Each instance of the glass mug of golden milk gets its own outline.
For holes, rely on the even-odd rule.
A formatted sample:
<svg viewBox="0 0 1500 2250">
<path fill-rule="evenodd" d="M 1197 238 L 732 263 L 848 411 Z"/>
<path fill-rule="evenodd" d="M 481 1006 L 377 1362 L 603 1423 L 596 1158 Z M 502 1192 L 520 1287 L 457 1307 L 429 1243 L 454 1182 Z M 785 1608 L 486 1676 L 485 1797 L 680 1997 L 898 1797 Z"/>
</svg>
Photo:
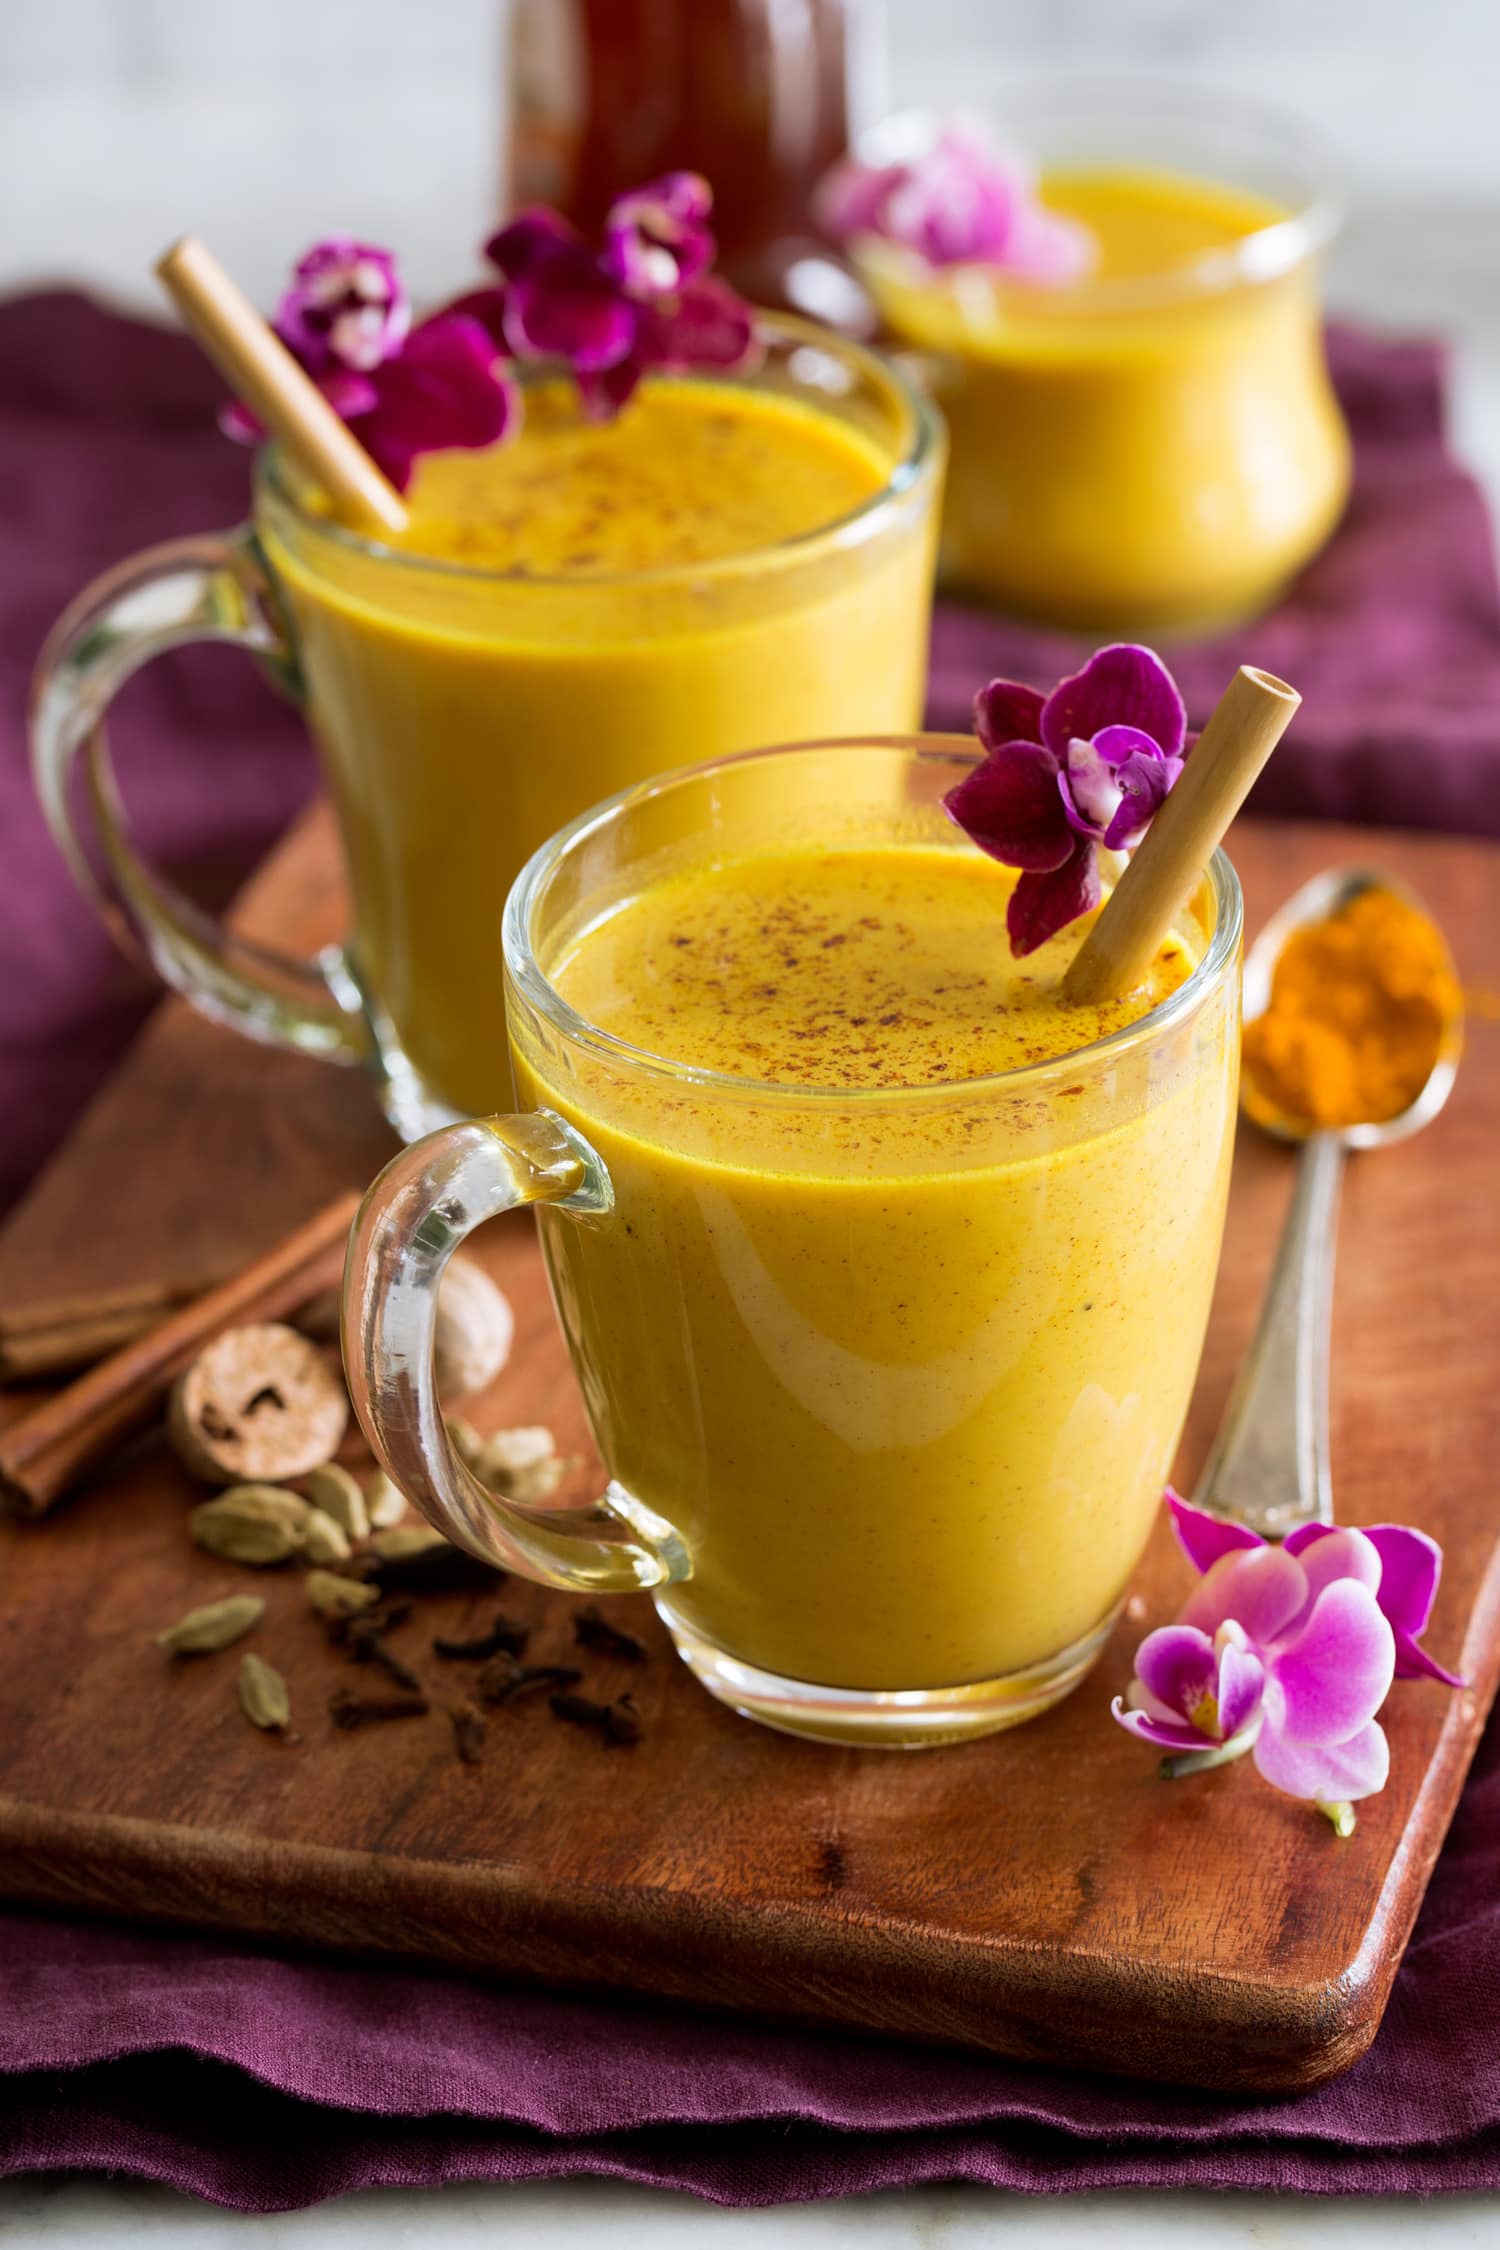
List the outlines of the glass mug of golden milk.
<svg viewBox="0 0 1500 2250">
<path fill-rule="evenodd" d="M 568 383 L 530 378 L 520 436 L 488 451 L 426 454 L 408 497 L 412 526 L 400 546 L 378 544 L 338 525 L 275 449 L 259 459 L 251 528 L 172 542 L 122 565 L 83 594 L 55 628 L 39 665 L 32 744 L 41 802 L 78 878 L 170 984 L 210 1015 L 260 1039 L 373 1068 L 390 1119 L 405 1136 L 510 1101 L 501 998 L 500 910 L 515 875 L 547 836 L 600 796 L 700 757 L 851 725 L 883 730 L 917 724 L 923 697 L 943 434 L 933 410 L 879 357 L 807 324 L 761 316 L 765 360 L 752 375 L 653 376 L 614 424 L 587 422 Z M 98 721 L 114 690 L 148 657 L 188 639 L 236 641 L 277 669 L 302 700 L 338 815 L 353 897 L 349 944 L 313 963 L 276 958 L 211 926 L 134 855 Z M 69 787 L 80 756 L 86 788 Z"/>
<path fill-rule="evenodd" d="M 1351 469 L 1348 436 L 1327 376 L 1321 326 L 1320 265 L 1341 218 L 1323 185 L 1321 153 L 1296 121 L 1235 99 L 1105 79 L 1059 77 L 1026 88 L 986 118 L 998 148 L 1032 166 L 1043 204 L 1081 226 L 1093 260 L 1075 279 L 1042 282 L 979 263 L 931 268 L 902 246 L 871 235 L 853 244 L 858 269 L 896 340 L 915 349 L 950 428 L 951 452 L 940 557 L 943 581 L 1046 623 L 1136 637 L 1211 630 L 1264 609 L 1327 539 L 1345 506 Z M 889 120 L 860 146 L 871 165 L 916 161 L 937 134 L 935 120 L 914 113 Z"/>
<path fill-rule="evenodd" d="M 1239 1047 L 1240 892 L 1221 854 L 1138 993 L 1096 1008 L 1061 1005 L 1058 988 L 1085 924 L 1016 962 L 1004 936 L 1011 874 L 975 849 L 944 815 L 940 799 L 975 762 L 972 740 L 911 737 L 792 746 L 712 763 L 616 797 L 543 846 L 517 881 L 504 912 L 505 1001 L 519 1112 L 451 1125 L 399 1154 L 368 1194 L 353 1231 L 345 1291 L 344 1356 L 358 1418 L 385 1468 L 435 1525 L 474 1553 L 553 1585 L 594 1593 L 650 1588 L 681 1655 L 711 1694 L 776 1728 L 830 1741 L 911 1746 L 1018 1724 L 1066 1695 L 1098 1656 L 1158 1511 L 1202 1348 L 1227 1196 Z M 534 1205 L 554 1296 L 609 1485 L 591 1509 L 552 1512 L 497 1499 L 454 1454 L 433 1382 L 433 1306 L 447 1257 L 485 1219 Z"/>
</svg>

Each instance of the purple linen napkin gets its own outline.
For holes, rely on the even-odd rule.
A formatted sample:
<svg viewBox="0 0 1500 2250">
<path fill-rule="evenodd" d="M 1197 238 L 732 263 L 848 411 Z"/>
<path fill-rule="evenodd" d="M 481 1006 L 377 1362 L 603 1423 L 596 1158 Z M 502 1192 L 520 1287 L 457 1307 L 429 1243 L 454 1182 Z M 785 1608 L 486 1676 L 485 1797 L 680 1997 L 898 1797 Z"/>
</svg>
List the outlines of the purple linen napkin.
<svg viewBox="0 0 1500 2250">
<path fill-rule="evenodd" d="M 0 1911 L 0 2173 L 73 2168 L 126 2171 L 254 2211 L 294 2206 L 358 2185 L 598 2174 L 677 2186 L 725 2203 L 751 2204 L 958 2178 L 1045 2192 L 1111 2185 L 1216 2185 L 1335 2193 L 1500 2186 L 1500 1728 L 1481 1752 L 1377 2042 L 1355 2071 L 1314 2095 L 1260 2102 L 1076 2077 L 859 2038 L 726 2021 L 672 2009 L 484 1985 L 430 1972 L 285 1959 L 227 1938 L 179 1937 Z M 150 540 L 235 520 L 244 507 L 244 463 L 212 431 L 216 386 L 186 343 L 65 295 L 0 306 L 0 803 L 11 903 L 0 995 L 0 1197 L 17 1190 L 103 1076 L 151 999 L 75 898 L 29 801 L 20 720 L 23 685 L 44 628 L 88 575 Z M 1233 662 L 1245 656 L 1293 676 L 1309 698 L 1262 809 L 1500 830 L 1500 615 L 1483 504 L 1441 445 L 1440 356 L 1430 347 L 1341 337 L 1334 362 L 1359 449 L 1356 497 L 1345 529 L 1281 612 L 1226 649 L 1173 656 L 1200 719 Z M 203 652 L 156 666 L 129 695 L 126 783 L 145 843 L 207 896 L 224 896 L 299 804 L 312 779 L 298 724 L 235 652 Z M 965 726 L 972 689 L 997 671 L 1049 680 L 1076 661 L 1076 644 L 950 608 L 935 631 L 933 723 Z"/>
</svg>

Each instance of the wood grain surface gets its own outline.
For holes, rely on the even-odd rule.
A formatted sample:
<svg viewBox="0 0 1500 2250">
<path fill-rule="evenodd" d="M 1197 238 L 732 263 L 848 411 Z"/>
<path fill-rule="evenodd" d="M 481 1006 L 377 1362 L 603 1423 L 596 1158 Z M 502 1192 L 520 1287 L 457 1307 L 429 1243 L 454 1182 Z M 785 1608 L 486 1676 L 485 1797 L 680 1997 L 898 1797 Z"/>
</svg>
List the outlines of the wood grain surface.
<svg viewBox="0 0 1500 2250">
<path fill-rule="evenodd" d="M 909 1757 L 798 1744 L 738 1720 L 695 1687 L 643 1599 L 613 1610 L 651 1644 L 638 1671 L 583 1656 L 595 1693 L 633 1687 L 647 1721 L 641 1745 L 614 1752 L 536 1708 L 494 1713 L 482 1764 L 460 1765 L 442 1705 L 470 1675 L 429 1657 L 430 1635 L 478 1627 L 496 1603 L 454 1595 L 425 1604 L 401 1642 L 440 1698 L 429 1718 L 345 1736 L 331 1730 L 326 1697 L 350 1672 L 307 1615 L 296 1574 L 236 1572 L 191 1548 L 182 1521 L 193 1487 L 152 1443 L 38 1526 L 0 1526 L 0 1892 L 13 1899 L 649 1994 L 1206 2086 L 1275 2089 L 1311 2084 L 1349 2065 L 1372 2038 L 1500 1669 L 1494 1297 L 1500 1258 L 1494 1152 L 1500 1125 L 1500 851 L 1450 840 L 1245 824 L 1232 841 L 1255 924 L 1308 874 L 1338 858 L 1385 863 L 1438 908 L 1466 980 L 1486 997 L 1449 1111 L 1409 1146 L 1353 1161 L 1346 1191 L 1335 1320 L 1333 1464 L 1340 1516 L 1424 1524 L 1448 1550 L 1430 1641 L 1473 1682 L 1457 1697 L 1426 1681 L 1398 1686 L 1388 1707 L 1393 1778 L 1347 1843 L 1240 1765 L 1170 1785 L 1106 1716 L 1141 1632 L 1176 1609 L 1189 1577 L 1163 1528 L 1101 1667 L 1061 1709 L 1016 1733 Z M 255 1049 L 168 1003 L 0 1237 L 0 1303 L 228 1269 L 379 1164 L 391 1145 L 363 1082 L 320 1065 Z M 1239 1152 L 1224 1269 L 1180 1475 L 1200 1461 L 1253 1322 L 1292 1177 L 1288 1155 L 1246 1134 Z M 480 1424 L 549 1421 L 566 1448 L 589 1453 L 580 1402 L 550 1315 L 528 1222 L 494 1227 L 481 1248 L 521 1316 L 514 1361 L 474 1413 Z M 256 1646 L 292 1683 L 295 1738 L 257 1735 L 234 1704 L 234 1655 L 168 1665 L 150 1637 L 192 1604 L 249 1587 L 270 1598 Z M 319 812 L 293 835 L 246 895 L 241 927 L 300 946 L 325 938 L 341 912 L 332 830 Z M 504 1606 L 533 1625 L 537 1657 L 572 1652 L 569 1600 L 512 1581 Z"/>
</svg>

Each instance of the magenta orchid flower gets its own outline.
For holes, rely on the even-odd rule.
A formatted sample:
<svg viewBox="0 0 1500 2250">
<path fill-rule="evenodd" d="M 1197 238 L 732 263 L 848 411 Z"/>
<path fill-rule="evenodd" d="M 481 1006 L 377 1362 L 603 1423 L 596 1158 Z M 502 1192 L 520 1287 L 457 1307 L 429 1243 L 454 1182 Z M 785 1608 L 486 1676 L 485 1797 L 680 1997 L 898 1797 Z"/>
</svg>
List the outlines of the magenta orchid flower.
<svg viewBox="0 0 1500 2250">
<path fill-rule="evenodd" d="M 519 359 L 564 361 L 571 369 L 588 413 L 605 420 L 621 409 L 647 372 L 706 366 L 732 370 L 752 364 L 759 346 L 752 309 L 709 270 L 716 248 L 707 223 L 713 203 L 708 183 L 696 174 L 678 171 L 618 198 L 606 216 L 604 250 L 598 254 L 572 225 L 541 207 L 522 213 L 492 238 L 486 252 L 503 277 L 504 289 L 477 292 L 459 303 L 482 320 Z"/>
<path fill-rule="evenodd" d="M 482 323 L 456 311 L 441 312 L 413 328 L 406 294 L 390 252 L 339 237 L 316 245 L 300 260 L 274 320 L 276 331 L 396 489 L 405 490 L 419 454 L 453 447 L 482 448 L 500 440 L 512 423 L 517 397 L 495 345 Z M 258 419 L 239 401 L 229 401 L 219 415 L 221 429 L 240 442 L 257 443 L 267 434 Z"/>
<path fill-rule="evenodd" d="M 975 697 L 975 728 L 988 756 L 943 799 L 946 812 L 971 840 L 995 859 L 1022 871 L 1008 905 L 1007 924 L 1013 955 L 1027 955 L 1101 900 L 1098 847 L 1126 851 L 1137 845 L 1182 769 L 1189 743 L 1183 699 L 1170 673 L 1154 651 L 1130 643 L 1104 647 L 1048 696 L 1020 683 L 995 679 Z"/>
<path fill-rule="evenodd" d="M 317 244 L 300 260 L 274 320 L 282 339 L 393 484 L 404 491 L 418 455 L 438 449 L 487 447 L 505 436 L 519 415 L 520 399 L 506 361 L 560 361 L 572 371 L 587 413 L 601 421 L 617 413 L 650 370 L 747 367 L 760 350 L 753 311 L 712 273 L 711 189 L 699 175 L 675 171 L 616 200 L 607 216 L 602 253 L 561 215 L 541 207 L 522 212 L 486 245 L 502 283 L 470 292 L 416 327 L 391 253 L 341 236 Z M 266 434 L 256 416 L 233 400 L 219 414 L 225 434 L 253 444 Z"/>
<path fill-rule="evenodd" d="M 713 263 L 716 247 L 708 222 L 712 208 L 712 190 L 699 174 L 677 170 L 619 198 L 607 213 L 603 262 L 606 271 L 632 296 L 646 298 L 675 295 L 704 274 Z"/>
<path fill-rule="evenodd" d="M 932 268 L 985 264 L 1030 281 L 1056 285 L 1078 279 L 1094 263 L 1094 243 L 1086 228 L 1041 203 L 1030 168 L 997 150 L 982 127 L 964 120 L 943 125 L 929 149 L 911 161 L 871 166 L 851 157 L 834 168 L 818 190 L 817 217 L 827 233 L 842 244 L 875 235 L 901 246 Z"/>
<path fill-rule="evenodd" d="M 292 286 L 282 298 L 274 322 L 277 332 L 310 374 L 321 375 L 332 366 L 367 374 L 400 352 L 411 327 L 410 303 L 391 252 L 341 236 L 315 244 L 295 266 Z"/>
<path fill-rule="evenodd" d="M 1435 1542 L 1408 1527 L 1305 1527 L 1279 1546 L 1194 1508 L 1169 1491 L 1167 1497 L 1181 1545 L 1202 1576 L 1176 1622 L 1149 1635 L 1138 1650 L 1130 1692 L 1111 1707 L 1122 1727 L 1170 1754 L 1168 1770 L 1186 1771 L 1248 1753 L 1272 1786 L 1335 1813 L 1342 1833 L 1352 1828 L 1351 1804 L 1384 1788 L 1389 1768 L 1389 1745 L 1376 1717 L 1395 1677 L 1425 1674 L 1455 1686 L 1461 1684 L 1418 1645 L 1435 1593 L 1442 1555 Z"/>
</svg>

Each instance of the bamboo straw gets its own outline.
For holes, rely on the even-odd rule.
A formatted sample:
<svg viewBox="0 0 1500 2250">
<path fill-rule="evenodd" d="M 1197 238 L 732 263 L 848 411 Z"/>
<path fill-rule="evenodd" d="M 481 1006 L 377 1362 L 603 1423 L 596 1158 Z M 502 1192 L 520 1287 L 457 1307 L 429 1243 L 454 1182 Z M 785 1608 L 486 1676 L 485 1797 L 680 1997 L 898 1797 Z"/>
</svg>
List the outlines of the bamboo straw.
<svg viewBox="0 0 1500 2250">
<path fill-rule="evenodd" d="M 1180 777 L 1163 802 L 1064 978 L 1063 995 L 1068 1002 L 1095 1003 L 1126 993 L 1141 981 L 1269 756 L 1302 702 L 1299 692 L 1259 668 L 1241 667 L 1234 675 L 1192 751 Z"/>
<path fill-rule="evenodd" d="M 163 255 L 154 268 L 192 334 L 229 385 L 327 493 L 339 520 L 356 529 L 400 534 L 407 526 L 407 513 L 398 494 L 284 345 L 205 246 L 191 236 L 184 236 Z"/>
</svg>

